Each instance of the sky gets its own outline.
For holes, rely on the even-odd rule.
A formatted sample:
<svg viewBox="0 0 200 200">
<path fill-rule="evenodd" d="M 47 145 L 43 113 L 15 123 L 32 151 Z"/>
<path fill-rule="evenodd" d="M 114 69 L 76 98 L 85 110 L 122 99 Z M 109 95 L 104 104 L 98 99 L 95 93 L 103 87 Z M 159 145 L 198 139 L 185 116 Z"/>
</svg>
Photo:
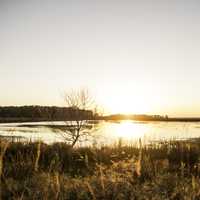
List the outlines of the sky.
<svg viewBox="0 0 200 200">
<path fill-rule="evenodd" d="M 200 4 L 199 0 L 17 0 L 0 0 L 0 106 L 15 105 L 54 105 L 61 106 L 65 105 L 62 94 L 70 89 L 87 88 L 98 104 L 103 107 L 106 113 L 130 113 L 167 114 L 171 116 L 180 116 L 195 117 L 200 116 L 200 93 L 199 89 L 200 83 Z"/>
</svg>

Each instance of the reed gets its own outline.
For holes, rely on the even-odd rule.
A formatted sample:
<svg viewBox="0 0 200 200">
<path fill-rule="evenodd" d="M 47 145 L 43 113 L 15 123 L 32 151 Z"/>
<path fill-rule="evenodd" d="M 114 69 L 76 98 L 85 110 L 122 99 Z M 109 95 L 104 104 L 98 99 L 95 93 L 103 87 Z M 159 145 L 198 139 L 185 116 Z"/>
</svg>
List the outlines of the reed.
<svg viewBox="0 0 200 200">
<path fill-rule="evenodd" d="M 73 148 L 63 143 L 57 143 L 50 145 L 42 143 L 30 143 L 14 142 L 6 143 L 1 141 L 0 173 L 1 177 L 1 195 L 2 199 L 63 199 L 71 200 L 80 199 L 90 199 L 94 200 L 107 199 L 191 199 L 200 199 L 200 144 L 196 142 L 184 141 L 177 141 L 165 142 L 144 146 L 140 141 L 138 146 L 134 145 L 127 146 L 123 145 L 95 147 L 89 147 Z"/>
<path fill-rule="evenodd" d="M 7 147 L 8 149 L 9 143 L 10 142 L 4 141 L 0 141 L 0 200 L 2 196 L 2 181 L 3 167 L 3 158 L 5 154 Z"/>
</svg>

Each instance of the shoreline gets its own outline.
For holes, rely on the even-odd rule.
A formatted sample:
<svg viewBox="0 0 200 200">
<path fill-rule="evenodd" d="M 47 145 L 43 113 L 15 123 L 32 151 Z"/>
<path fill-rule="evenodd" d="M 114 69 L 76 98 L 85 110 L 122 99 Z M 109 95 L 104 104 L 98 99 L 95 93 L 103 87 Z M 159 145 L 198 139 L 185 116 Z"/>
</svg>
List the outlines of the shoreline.
<svg viewBox="0 0 200 200">
<path fill-rule="evenodd" d="M 200 118 L 177 118 L 159 119 L 139 119 L 127 118 L 111 119 L 102 117 L 98 119 L 91 119 L 91 121 L 99 121 L 103 120 L 107 122 L 108 121 L 114 122 L 130 120 L 130 121 L 147 122 L 200 122 Z M 46 122 L 55 121 L 53 122 L 60 121 L 67 121 L 63 119 L 54 119 L 38 118 L 34 119 L 30 118 L 0 118 L 0 124 L 7 123 L 17 123 L 40 122 Z"/>
</svg>

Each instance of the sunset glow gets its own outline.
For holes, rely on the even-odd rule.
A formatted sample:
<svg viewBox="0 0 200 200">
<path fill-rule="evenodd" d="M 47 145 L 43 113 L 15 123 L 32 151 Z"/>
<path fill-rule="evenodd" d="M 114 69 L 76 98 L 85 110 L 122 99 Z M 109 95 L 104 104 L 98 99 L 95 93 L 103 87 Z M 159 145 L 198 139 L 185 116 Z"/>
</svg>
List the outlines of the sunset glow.
<svg viewBox="0 0 200 200">
<path fill-rule="evenodd" d="M 200 50 L 199 25 L 200 15 L 199 11 L 200 5 L 198 1 L 140 1 L 82 1 L 37 1 L 29 0 L 16 3 L 9 1 L 2 1 L 0 7 L 0 23 L 1 27 L 0 34 L 0 78 L 1 82 L 0 86 L 1 94 L 0 105 L 48 105 L 65 106 L 61 93 L 71 88 L 87 87 L 107 113 L 149 113 L 168 114 L 172 116 L 200 116 L 200 93 L 193 90 L 200 84 L 199 76 L 200 72 L 200 63 L 199 54 Z"/>
</svg>

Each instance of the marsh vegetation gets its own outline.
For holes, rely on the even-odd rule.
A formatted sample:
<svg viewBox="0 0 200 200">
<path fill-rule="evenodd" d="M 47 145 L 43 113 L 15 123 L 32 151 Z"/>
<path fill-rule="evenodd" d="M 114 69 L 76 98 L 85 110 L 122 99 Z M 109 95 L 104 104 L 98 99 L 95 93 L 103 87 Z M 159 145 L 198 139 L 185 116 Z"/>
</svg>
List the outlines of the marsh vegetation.
<svg viewBox="0 0 200 200">
<path fill-rule="evenodd" d="M 10 143 L 2 139 L 0 144 L 1 150 L 0 161 L 1 191 L 1 199 L 67 199 L 71 200 L 80 199 L 84 200 L 89 199 L 165 199 L 200 199 L 200 143 L 197 141 L 178 141 L 166 142 L 145 146 L 139 140 L 138 145 L 124 145 L 119 142 L 118 145 L 112 146 L 74 148 L 64 143 L 57 143 L 49 145 L 42 143 L 24 143 L 20 142 Z"/>
</svg>

